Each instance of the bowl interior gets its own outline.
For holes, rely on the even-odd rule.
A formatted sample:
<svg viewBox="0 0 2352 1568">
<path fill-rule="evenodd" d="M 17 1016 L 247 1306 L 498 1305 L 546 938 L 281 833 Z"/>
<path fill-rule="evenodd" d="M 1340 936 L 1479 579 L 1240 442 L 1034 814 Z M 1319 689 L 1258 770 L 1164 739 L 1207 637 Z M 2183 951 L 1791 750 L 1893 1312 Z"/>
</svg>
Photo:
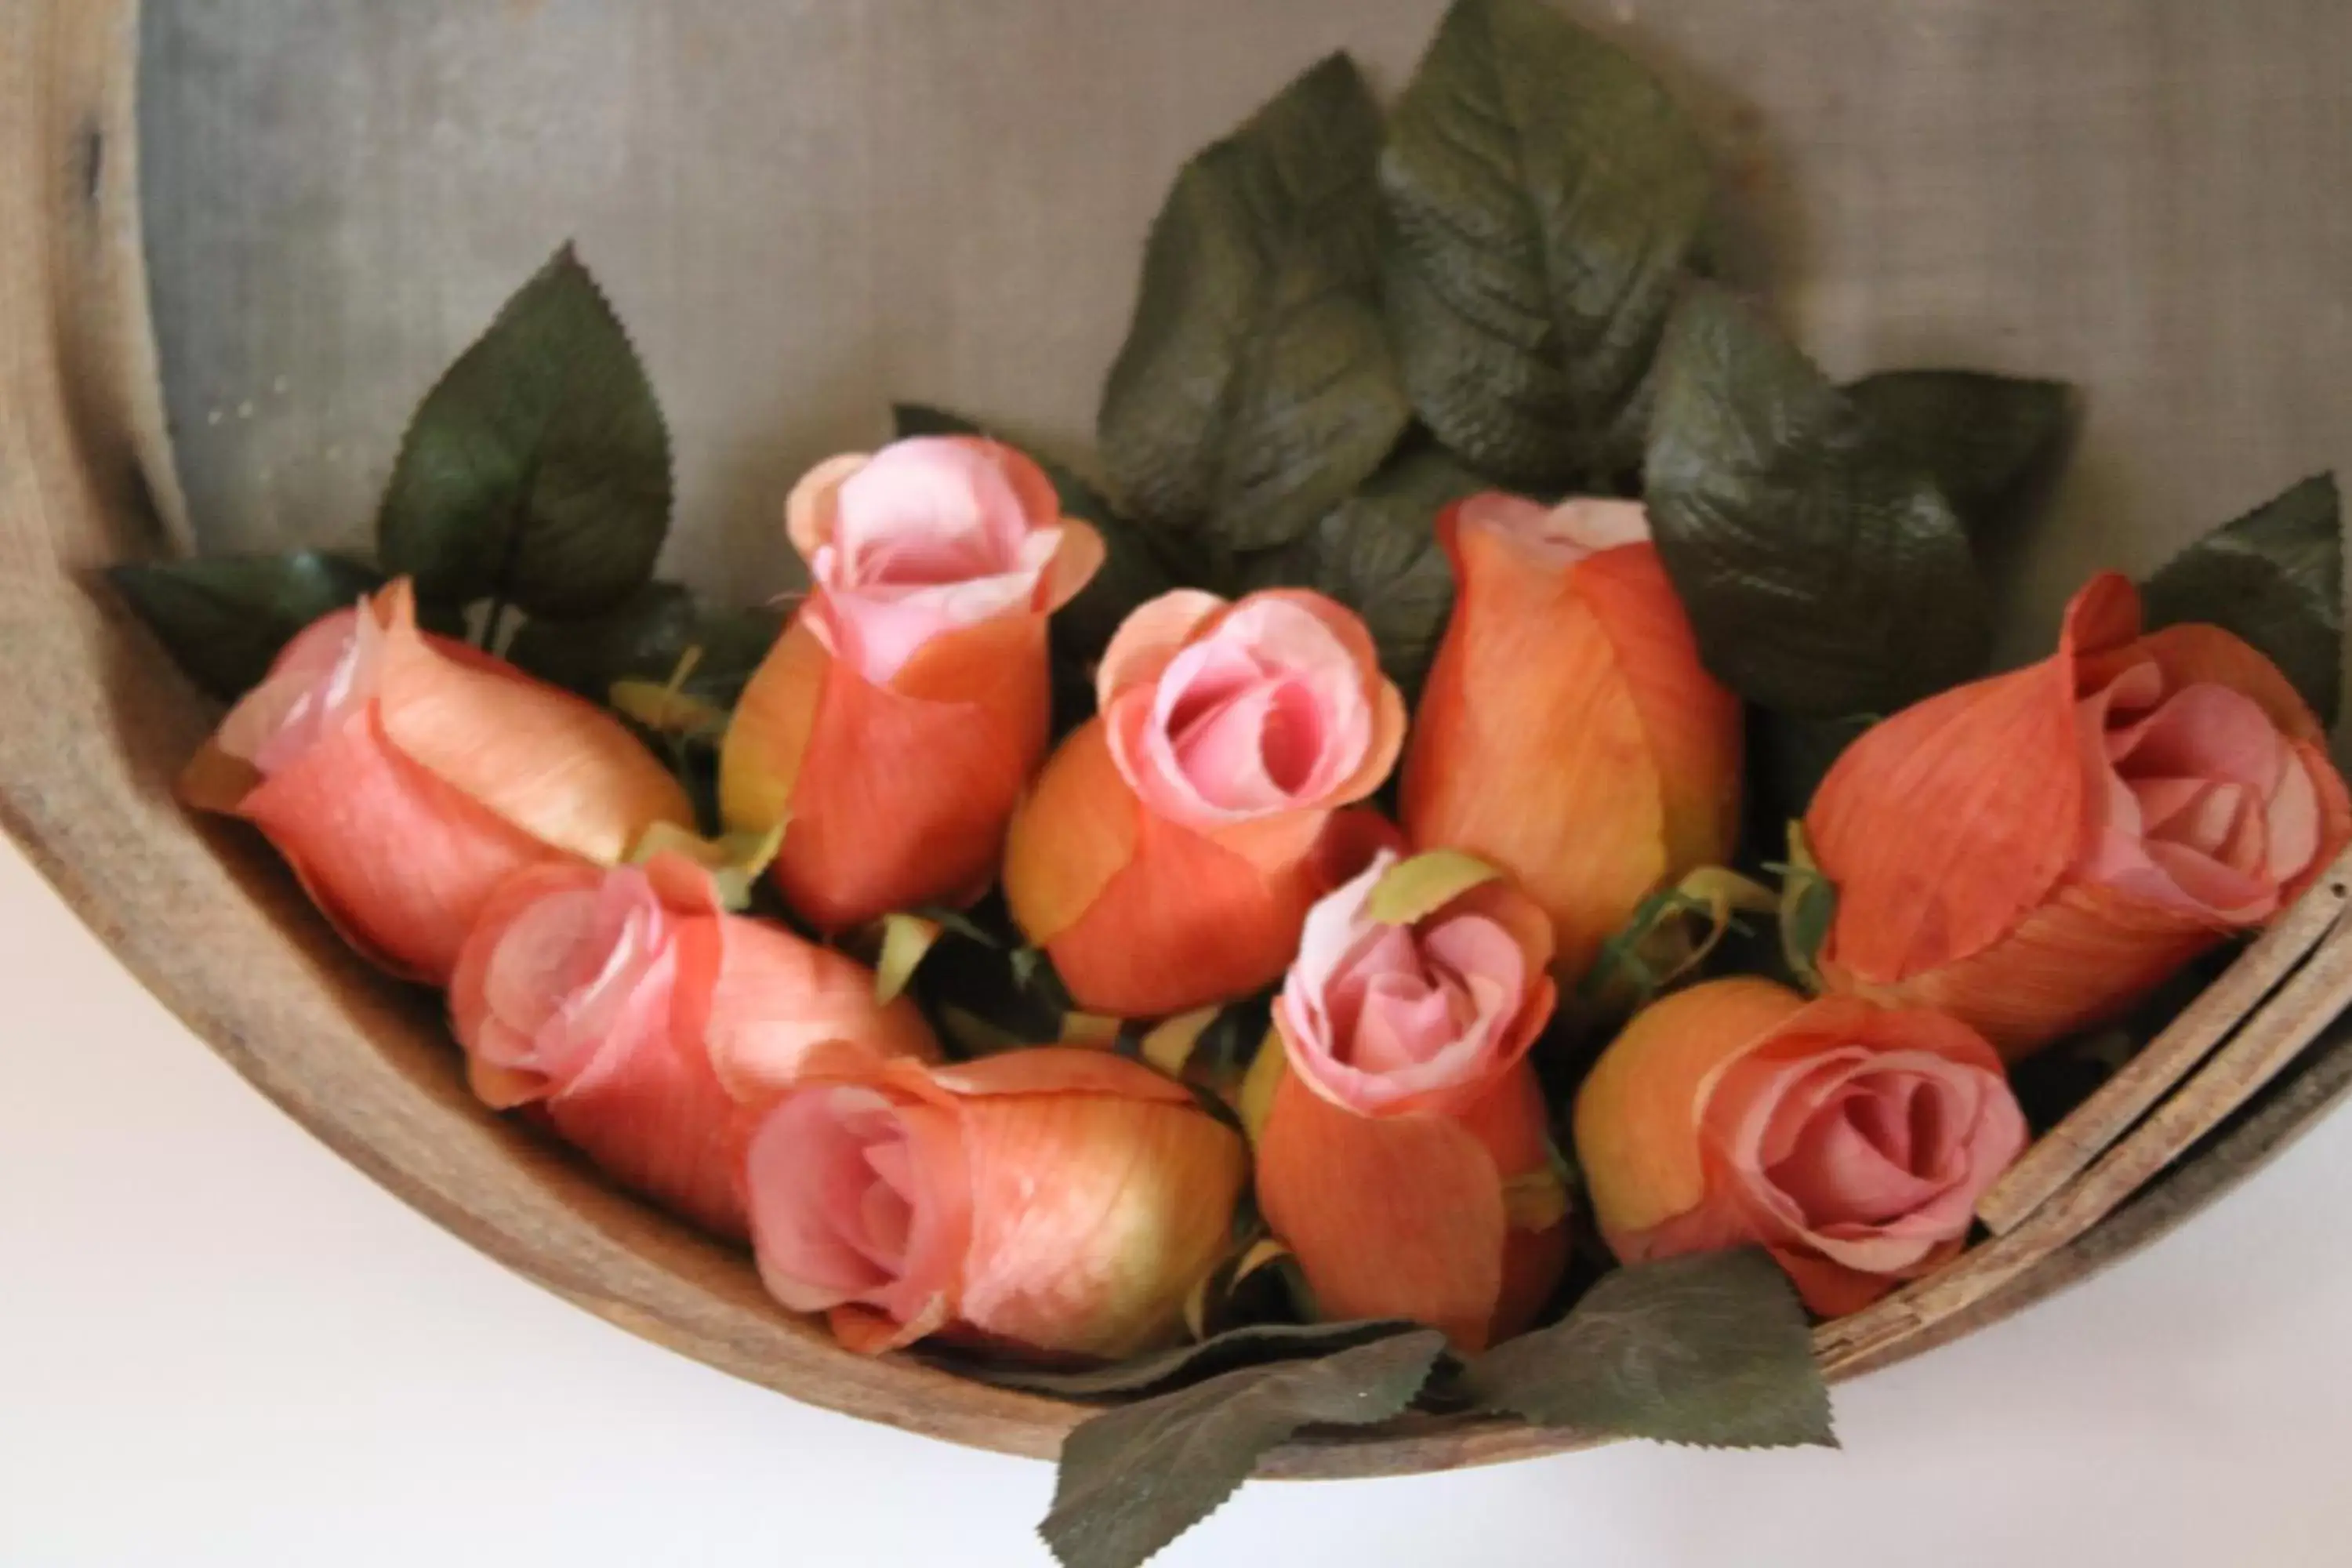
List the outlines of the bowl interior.
<svg viewBox="0 0 2352 1568">
<path fill-rule="evenodd" d="M 1125 330 L 1143 234 L 1179 163 L 1326 50 L 1355 50 L 1383 91 L 1402 84 L 1443 8 L 1440 0 L 1196 0 L 1182 5 L 853 0 L 785 7 L 693 0 L 651 8 L 612 0 L 425 0 L 390 10 L 219 0 L 151 8 L 142 49 L 143 182 L 166 389 L 194 521 L 210 548 L 364 538 L 406 414 L 440 368 L 559 242 L 575 237 L 637 336 L 674 424 L 681 508 L 669 565 L 699 586 L 742 597 L 783 584 L 791 570 L 777 517 L 789 481 L 816 458 L 877 440 L 892 398 L 941 403 L 1069 453 L 1086 452 L 1098 384 Z M 2315 470 L 2352 461 L 2337 370 L 2352 351 L 2352 218 L 2312 196 L 2352 178 L 2339 71 L 2352 14 L 2319 0 L 2126 6 L 1886 5 L 1876 0 L 1593 0 L 1574 8 L 1667 74 L 1708 128 L 1732 198 L 1736 260 L 1834 373 L 1936 363 L 2064 377 L 2087 389 L 2087 422 L 2049 525 L 2005 557 L 2021 650 L 2045 636 L 2070 586 L 2095 564 L 2140 566 Z"/>
</svg>

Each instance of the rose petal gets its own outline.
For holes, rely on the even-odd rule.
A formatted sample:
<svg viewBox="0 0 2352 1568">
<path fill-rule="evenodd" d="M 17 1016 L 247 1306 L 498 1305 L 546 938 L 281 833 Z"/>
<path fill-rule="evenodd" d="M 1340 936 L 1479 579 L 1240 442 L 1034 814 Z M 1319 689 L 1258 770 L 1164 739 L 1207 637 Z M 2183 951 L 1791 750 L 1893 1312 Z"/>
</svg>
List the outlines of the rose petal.
<svg viewBox="0 0 2352 1568">
<path fill-rule="evenodd" d="M 877 1008 L 872 973 L 840 953 L 803 940 L 780 927 L 751 920 L 730 919 L 722 925 L 721 952 L 709 1005 L 706 1037 L 714 1071 L 735 1097 L 750 1104 L 768 1100 L 798 1080 L 827 1046 L 845 1047 L 880 1058 L 938 1059 L 938 1045 L 919 1010 L 904 996 Z"/>
<path fill-rule="evenodd" d="M 1184 1295 L 1223 1256 L 1228 1245 L 1232 1210 L 1245 1178 L 1246 1153 L 1239 1138 L 1189 1100 L 1065 1091 L 989 1094 L 965 1100 L 962 1108 L 973 1186 L 971 1247 L 959 1313 L 980 1331 L 1050 1352 L 1118 1357 L 1152 1347 L 1180 1334 Z"/>
<path fill-rule="evenodd" d="M 773 873 L 792 905 L 824 931 L 838 930 L 891 910 L 943 900 L 968 901 L 984 889 L 997 868 L 1007 822 L 1045 744 L 1049 706 L 1044 620 L 1033 615 L 1000 617 L 935 637 L 884 687 L 825 651 L 812 625 L 824 611 L 812 600 L 747 687 L 721 752 L 721 810 L 731 826 L 755 832 L 787 826 Z"/>
<path fill-rule="evenodd" d="M 1257 1194 L 1269 1225 L 1294 1251 L 1326 1319 L 1402 1317 L 1441 1329 L 1466 1352 L 1487 1343 L 1502 1291 L 1507 1225 L 1500 1173 L 1486 1148 L 1458 1122 L 1445 1117 L 1364 1118 L 1334 1105 L 1291 1076 L 1277 1089 L 1258 1146 Z"/>
<path fill-rule="evenodd" d="M 1559 972 L 1572 976 L 1590 964 L 1601 943 L 1667 875 L 1669 792 L 1642 707 L 1625 677 L 1612 632 L 1578 585 L 1582 570 L 1622 553 L 1612 551 L 1569 572 L 1549 567 L 1491 529 L 1465 525 L 1457 509 L 1440 518 L 1439 532 L 1454 561 L 1461 593 L 1417 713 L 1402 779 L 1402 821 L 1414 845 L 1459 849 L 1508 870 L 1553 921 Z M 1712 779 L 1696 789 L 1717 793 L 1724 785 Z"/>
<path fill-rule="evenodd" d="M 855 1348 L 877 1352 L 936 1327 L 950 1307 L 970 1232 L 971 1194 L 961 1130 L 955 1112 L 929 1105 L 913 1105 L 863 1085 L 830 1084 L 794 1089 L 764 1113 L 748 1140 L 744 1159 L 751 1232 L 762 1281 L 780 1301 L 795 1310 L 814 1311 L 853 1303 L 872 1307 L 891 1321 Z M 905 1167 L 888 1185 L 907 1205 L 907 1243 L 895 1268 L 877 1260 L 866 1220 L 866 1193 L 884 1179 L 866 1156 L 870 1146 L 891 1142 Z"/>
<path fill-rule="evenodd" d="M 1671 1225 L 1701 1226 L 1711 1237 L 1726 1231 L 1724 1215 L 1707 1205 L 1709 1177 L 1697 1121 L 1705 1086 L 1723 1066 L 1753 1049 L 1806 1005 L 1805 999 L 1785 987 L 1759 979 L 1739 977 L 1713 981 L 1671 994 L 1638 1014 L 1602 1054 L 1578 1093 L 1573 1110 L 1573 1135 L 1598 1225 L 1621 1259 L 1668 1256 L 1680 1233 L 1659 1234 Z"/>
<path fill-rule="evenodd" d="M 1153 684 L 1203 623 L 1224 609 L 1229 602 L 1214 595 L 1194 589 L 1176 589 L 1137 606 L 1120 624 L 1105 651 L 1097 673 L 1097 707 L 1106 710 L 1126 690 L 1134 686 Z"/>
<path fill-rule="evenodd" d="M 1811 846 L 1822 872 L 1840 889 L 1839 913 L 1821 960 L 1866 985 L 1885 986 L 1981 953 L 2047 900 L 2083 849 L 2088 820 L 2076 713 L 2078 664 L 2128 644 L 2138 627 L 2138 597 L 2127 580 L 2110 574 L 2093 580 L 2071 603 L 2058 653 L 2039 664 L 1932 697 L 1869 731 L 1845 752 L 1816 793 L 1805 823 Z"/>
<path fill-rule="evenodd" d="M 1320 803 L 1360 768 L 1370 748 L 1376 724 L 1360 664 L 1321 616 L 1282 595 L 1256 595 L 1203 625 L 1197 639 L 1176 653 L 1160 672 L 1148 718 L 1133 713 L 1111 733 L 1114 754 L 1129 784 L 1152 811 L 1197 828 Z"/>
<path fill-rule="evenodd" d="M 1142 809 L 1113 761 L 1106 734 L 1109 718 L 1098 715 L 1066 739 L 1048 759 L 1014 816 L 1007 835 L 1003 878 L 1005 896 L 1015 921 L 1033 943 L 1049 945 L 1078 922 L 1135 853 Z M 1126 705 L 1149 704 L 1148 689 L 1124 699 Z"/>
<path fill-rule="evenodd" d="M 518 869 L 564 858 L 415 763 L 389 742 L 372 711 L 363 710 L 244 798 L 237 808 L 286 858 L 316 903 L 353 944 L 385 967 L 436 984 L 446 983 L 468 930 L 496 888 Z"/>
</svg>

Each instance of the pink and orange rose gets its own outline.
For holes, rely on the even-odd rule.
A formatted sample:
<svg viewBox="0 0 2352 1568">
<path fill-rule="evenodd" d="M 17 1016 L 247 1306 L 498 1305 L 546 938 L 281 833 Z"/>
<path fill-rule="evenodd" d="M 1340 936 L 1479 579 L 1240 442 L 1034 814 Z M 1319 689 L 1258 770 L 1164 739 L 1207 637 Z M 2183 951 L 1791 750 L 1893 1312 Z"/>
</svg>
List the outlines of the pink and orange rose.
<svg viewBox="0 0 2352 1568">
<path fill-rule="evenodd" d="M 789 1087 L 814 1058 L 853 1050 L 877 1059 L 933 1060 L 939 1053 L 927 1024 L 906 999 L 877 1006 L 871 972 L 771 923 L 724 912 L 706 870 L 676 854 L 656 854 L 643 867 L 544 866 L 525 870 L 499 886 L 460 952 L 450 989 L 450 1011 L 477 1094 L 497 1110 L 527 1106 L 623 1184 L 660 1200 L 723 1236 L 746 1234 L 740 1167 L 754 1110 Z"/>
<path fill-rule="evenodd" d="M 773 1104 L 751 1135 L 746 1167 L 752 1239 L 762 1280 L 787 1308 L 828 1314 L 836 1337 L 851 1348 L 876 1353 L 935 1335 L 1054 1357 L 1115 1358 L 1181 1337 L 1184 1298 L 1224 1257 L 1248 1163 L 1241 1137 L 1201 1110 L 1189 1091 L 1137 1063 L 1100 1051 L 1044 1047 L 936 1068 L 863 1058 L 820 1069 Z"/>
<path fill-rule="evenodd" d="M 812 574 L 810 595 L 741 697 L 722 747 L 721 808 L 731 828 L 785 831 L 773 876 L 793 909 L 828 932 L 925 902 L 970 903 L 994 880 L 1008 818 L 1046 748 L 1051 713 L 1045 617 L 1079 591 L 1102 562 L 1103 544 L 1088 524 L 1062 516 L 1054 486 L 1029 458 L 995 441 L 954 437 L 904 439 L 872 456 L 835 457 L 809 472 L 787 501 L 787 531 Z"/>
<path fill-rule="evenodd" d="M 1966 1025 L 1930 1010 L 1889 1008 L 1851 996 L 1809 1000 L 1766 980 L 1742 977 L 1710 981 L 1667 997 L 1640 1013 L 1598 1060 L 1574 1105 L 1574 1142 L 1601 1235 L 1620 1260 L 1631 1263 L 1751 1243 L 1763 1244 L 1789 1273 L 1810 1308 L 1828 1317 L 1860 1310 L 1900 1281 L 1927 1273 L 1962 1247 L 1979 1200 L 2025 1148 L 2028 1130 L 1992 1046 Z"/>
<path fill-rule="evenodd" d="M 1736 698 L 1702 668 L 1693 629 L 1651 542 L 1645 510 L 1637 502 L 1579 499 L 1550 509 L 1517 497 L 1487 492 L 1450 507 L 1436 525 L 1457 576 L 1457 600 L 1419 706 L 1402 771 L 1401 821 L 1415 847 L 1462 848 L 1509 871 L 1552 919 L 1559 973 L 1575 977 L 1646 897 L 1695 868 L 1725 860 L 1738 831 L 1743 713 Z"/>
<path fill-rule="evenodd" d="M 1505 880 L 1484 881 L 1409 921 L 1381 921 L 1369 908 L 1397 857 L 1383 852 L 1366 871 L 1320 901 L 1307 918 L 1301 947 L 1276 1003 L 1270 1048 L 1283 1051 L 1286 1066 L 1258 1137 L 1257 1197 L 1269 1225 L 1296 1255 L 1323 1314 L 1333 1319 L 1404 1317 L 1440 1328 L 1467 1351 L 1525 1329 L 1556 1287 L 1567 1256 L 1565 1192 L 1554 1173 L 1543 1094 L 1526 1056 L 1556 1005 L 1549 924 L 1540 909 Z"/>
<path fill-rule="evenodd" d="M 2142 634 L 2137 594 L 2126 579 L 2106 574 L 2075 595 L 2057 653 L 2041 663 L 1933 697 L 1870 730 L 1845 752 L 1817 792 L 1805 821 L 1812 854 L 1839 893 L 1836 917 L 1818 963 L 1832 988 L 1900 1005 L 1932 1006 L 1971 1024 L 2013 1058 L 2125 1010 L 2187 962 L 2230 933 L 2263 924 L 2308 886 L 2352 839 L 2352 808 L 2316 720 L 2274 666 L 2242 640 L 2214 626 L 2187 624 Z"/>
<path fill-rule="evenodd" d="M 1013 914 L 1031 941 L 1045 949 L 1081 1008 L 1122 1016 L 1160 1016 L 1244 994 L 1277 980 L 1295 953 L 1307 908 L 1356 868 L 1388 829 L 1367 814 L 1341 810 L 1370 794 L 1393 768 L 1407 722 L 1399 691 L 1381 675 L 1371 638 L 1353 614 L 1317 593 L 1277 589 L 1229 603 L 1207 593 L 1181 589 L 1138 608 L 1114 636 L 1097 674 L 1100 711 L 1057 749 L 1013 819 L 1003 879 Z"/>
<path fill-rule="evenodd" d="M 692 825 L 691 805 L 677 780 L 609 713 L 462 644 L 419 632 L 412 586 L 403 578 L 355 608 L 325 616 L 289 644 L 264 681 L 237 703 L 181 778 L 181 795 L 193 805 L 245 818 L 271 840 L 326 915 L 358 949 L 391 971 L 435 984 L 446 983 L 472 923 L 498 885 L 525 866 L 616 862 L 653 824 Z"/>
</svg>

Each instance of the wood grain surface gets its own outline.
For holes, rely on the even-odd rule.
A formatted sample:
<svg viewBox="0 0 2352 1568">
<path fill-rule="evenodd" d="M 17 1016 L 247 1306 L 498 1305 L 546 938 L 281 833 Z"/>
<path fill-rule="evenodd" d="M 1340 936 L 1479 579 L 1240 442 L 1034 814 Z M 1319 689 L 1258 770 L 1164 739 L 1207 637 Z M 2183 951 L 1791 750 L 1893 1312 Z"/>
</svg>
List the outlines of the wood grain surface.
<svg viewBox="0 0 2352 1568">
<path fill-rule="evenodd" d="M 776 502 L 800 466 L 878 432 L 887 397 L 941 400 L 1076 444 L 1121 327 L 1142 228 L 1177 161 L 1323 48 L 1354 46 L 1393 84 L 1436 16 L 1435 0 L 1171 6 L 1083 0 L 804 0 L 792 5 L 183 0 L 152 8 L 142 47 L 131 0 L 0 0 L 0 821 L 139 977 L 264 1092 L 391 1190 L 511 1267 L 634 1331 L 804 1400 L 961 1442 L 1045 1456 L 1078 1412 L 896 1360 L 851 1358 L 764 1298 L 744 1260 L 632 1202 L 469 1099 L 430 998 L 389 985 L 340 949 L 256 840 L 190 821 L 164 786 L 212 717 L 92 573 L 199 537 L 211 548 L 362 536 L 403 417 L 433 373 L 559 239 L 576 234 L 631 320 L 677 426 L 684 523 L 672 552 L 688 575 L 747 593 L 782 579 Z M 2309 471 L 2352 458 L 2339 368 L 2352 346 L 2352 210 L 2329 198 L 2352 170 L 2345 59 L 2352 12 L 2314 0 L 2084 0 L 2064 7 L 1815 0 L 1691 0 L 1588 11 L 1685 83 L 1706 119 L 1753 228 L 1750 265 L 1835 370 L 1934 361 L 2066 375 L 2089 387 L 2089 420 L 2053 528 L 2008 557 L 2024 646 L 2091 565 L 2138 565 Z M 2334 1102 L 2352 1078 L 2352 1030 L 2332 1022 L 2352 981 L 2344 925 L 2269 977 L 2223 982 L 2265 1009 L 2180 1055 L 2186 1085 L 2132 1109 L 1997 1241 L 1822 1345 L 1841 1375 L 1877 1366 L 2024 1306 L 2201 1208 Z M 1417 1419 L 1386 1430 L 1293 1443 L 1267 1462 L 1276 1476 L 1365 1476 L 1521 1458 L 1581 1440 L 1504 1422 Z M 148 97 L 134 130 L 133 59 Z"/>
</svg>

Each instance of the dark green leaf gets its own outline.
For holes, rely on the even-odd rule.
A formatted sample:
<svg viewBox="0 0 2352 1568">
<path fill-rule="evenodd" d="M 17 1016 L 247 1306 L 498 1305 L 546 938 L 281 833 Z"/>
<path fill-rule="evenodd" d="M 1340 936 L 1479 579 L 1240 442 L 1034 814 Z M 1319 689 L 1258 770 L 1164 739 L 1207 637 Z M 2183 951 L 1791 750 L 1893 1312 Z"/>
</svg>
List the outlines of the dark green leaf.
<svg viewBox="0 0 2352 1568">
<path fill-rule="evenodd" d="M 1469 1364 L 1463 1382 L 1480 1406 L 1600 1436 L 1629 1436 L 1709 1447 L 1835 1446 L 1826 1386 L 1812 1354 L 1807 1316 L 1783 1272 L 1761 1249 L 1704 1253 L 1626 1268 L 1603 1277 L 1561 1323 L 1498 1345 Z"/>
<path fill-rule="evenodd" d="M 1801 984 L 1817 989 L 1821 984 L 1818 957 L 1834 922 L 1838 899 L 1836 885 L 1811 868 L 1791 868 L 1787 874 L 1781 919 L 1783 953 L 1790 970 Z"/>
<path fill-rule="evenodd" d="M 720 610 L 705 607 L 681 584 L 659 581 L 646 585 L 614 611 L 591 619 L 558 622 L 536 618 L 526 621 L 509 646 L 508 656 L 524 669 L 602 703 L 614 683 L 623 679 L 667 680 L 690 646 L 702 650 L 680 691 L 721 707 L 730 707 L 781 634 L 785 617 L 781 611 L 763 608 Z"/>
<path fill-rule="evenodd" d="M 2343 546 L 2338 490 L 2331 473 L 2303 481 L 2259 509 L 2210 533 L 2169 562 L 2144 584 L 2145 608 L 2150 626 L 2204 621 L 2231 630 L 2269 657 L 2290 679 L 2323 722 L 2332 724 L 2338 709 L 2343 632 Z"/>
<path fill-rule="evenodd" d="M 1707 666 L 1745 697 L 1778 710 L 1813 717 L 1889 710 L 1980 673 L 1990 647 L 1986 597 L 1961 521 L 1932 479 L 1873 444 L 1850 400 L 1759 315 L 1716 285 L 1694 284 L 1676 310 L 1663 351 L 1645 468 L 1650 516 L 1658 549 L 1693 621 Z"/>
<path fill-rule="evenodd" d="M 1433 446 L 1400 455 L 1289 548 L 1252 559 L 1247 585 L 1291 584 L 1316 588 L 1360 613 L 1374 638 L 1384 670 L 1412 701 L 1416 699 L 1450 615 L 1454 591 L 1453 570 L 1433 531 L 1436 516 L 1448 503 L 1486 488 L 1483 479 Z"/>
<path fill-rule="evenodd" d="M 1256 1324 L 1232 1329 L 1213 1338 L 1099 1367 L 1073 1371 L 1055 1371 L 990 1360 L 937 1356 L 938 1363 L 966 1377 L 992 1384 L 1069 1398 L 1087 1399 L 1140 1394 L 1193 1384 L 1244 1367 L 1322 1357 L 1341 1350 L 1412 1331 L 1415 1325 L 1402 1321 L 1360 1321 L 1325 1324 Z"/>
<path fill-rule="evenodd" d="M 1382 321 L 1378 294 L 1376 165 L 1381 133 L 1380 112 L 1352 60 L 1336 53 L 1307 71 L 1233 134 L 1202 151 L 1182 169 L 1150 234 L 1133 321 L 1107 382 L 1097 424 L 1101 453 L 1122 500 L 1158 531 L 1206 558 L 1286 544 L 1353 490 L 1380 464 L 1410 416 Z"/>
<path fill-rule="evenodd" d="M 1970 527 L 1981 531 L 2004 521 L 2003 509 L 2060 443 L 2073 421 L 2074 390 L 2067 383 L 1962 371 L 1921 369 L 1881 372 L 1846 387 L 1875 448 L 1933 477 Z"/>
<path fill-rule="evenodd" d="M 1423 1386 L 1445 1345 L 1442 1334 L 1417 1329 L 1337 1352 L 1322 1359 L 1244 1368 L 1172 1393 L 1106 1411 L 1073 1430 L 1063 1447 L 1053 1509 L 1039 1531 L 1064 1568 L 1135 1568 L 1213 1510 L 1246 1479 L 1260 1458 L 1306 1425 L 1369 1425 L 1402 1414 Z"/>
<path fill-rule="evenodd" d="M 1056 656 L 1067 664 L 1088 665 L 1098 658 L 1119 625 L 1135 607 L 1175 586 L 1175 581 L 1150 538 L 1135 523 L 1119 516 L 1108 499 L 1075 469 L 1013 442 L 1029 454 L 1056 488 L 1064 515 L 1091 523 L 1105 544 L 1105 562 L 1082 592 L 1052 616 L 1051 633 Z M 1005 439 L 982 426 L 949 411 L 920 404 L 894 404 L 895 432 L 901 437 L 933 435 L 972 435 L 998 440 Z"/>
<path fill-rule="evenodd" d="M 1638 450 L 1621 420 L 1654 356 L 1683 268 L 1708 212 L 1711 179 L 1697 134 L 1659 83 L 1620 48 L 1573 24 L 1543 0 L 1456 0 L 1396 109 L 1381 173 L 1388 216 L 1382 252 L 1387 309 L 1411 400 L 1420 417 L 1475 466 L 1524 487 L 1557 489 L 1612 471 Z"/>
<path fill-rule="evenodd" d="M 194 682 L 213 696 L 232 701 L 258 684 L 287 641 L 310 623 L 333 610 L 347 607 L 382 584 L 384 576 L 371 565 L 347 557 L 305 551 L 277 556 L 240 556 L 122 564 L 110 568 L 108 576 Z"/>
<path fill-rule="evenodd" d="M 379 519 L 379 552 L 387 571 L 415 575 L 422 597 L 446 601 L 502 600 L 547 617 L 582 617 L 612 610 L 648 580 L 669 522 L 672 500 L 669 437 L 642 365 L 605 298 L 568 246 L 506 304 L 486 333 L 454 363 L 419 406 L 405 435 Z"/>
</svg>

